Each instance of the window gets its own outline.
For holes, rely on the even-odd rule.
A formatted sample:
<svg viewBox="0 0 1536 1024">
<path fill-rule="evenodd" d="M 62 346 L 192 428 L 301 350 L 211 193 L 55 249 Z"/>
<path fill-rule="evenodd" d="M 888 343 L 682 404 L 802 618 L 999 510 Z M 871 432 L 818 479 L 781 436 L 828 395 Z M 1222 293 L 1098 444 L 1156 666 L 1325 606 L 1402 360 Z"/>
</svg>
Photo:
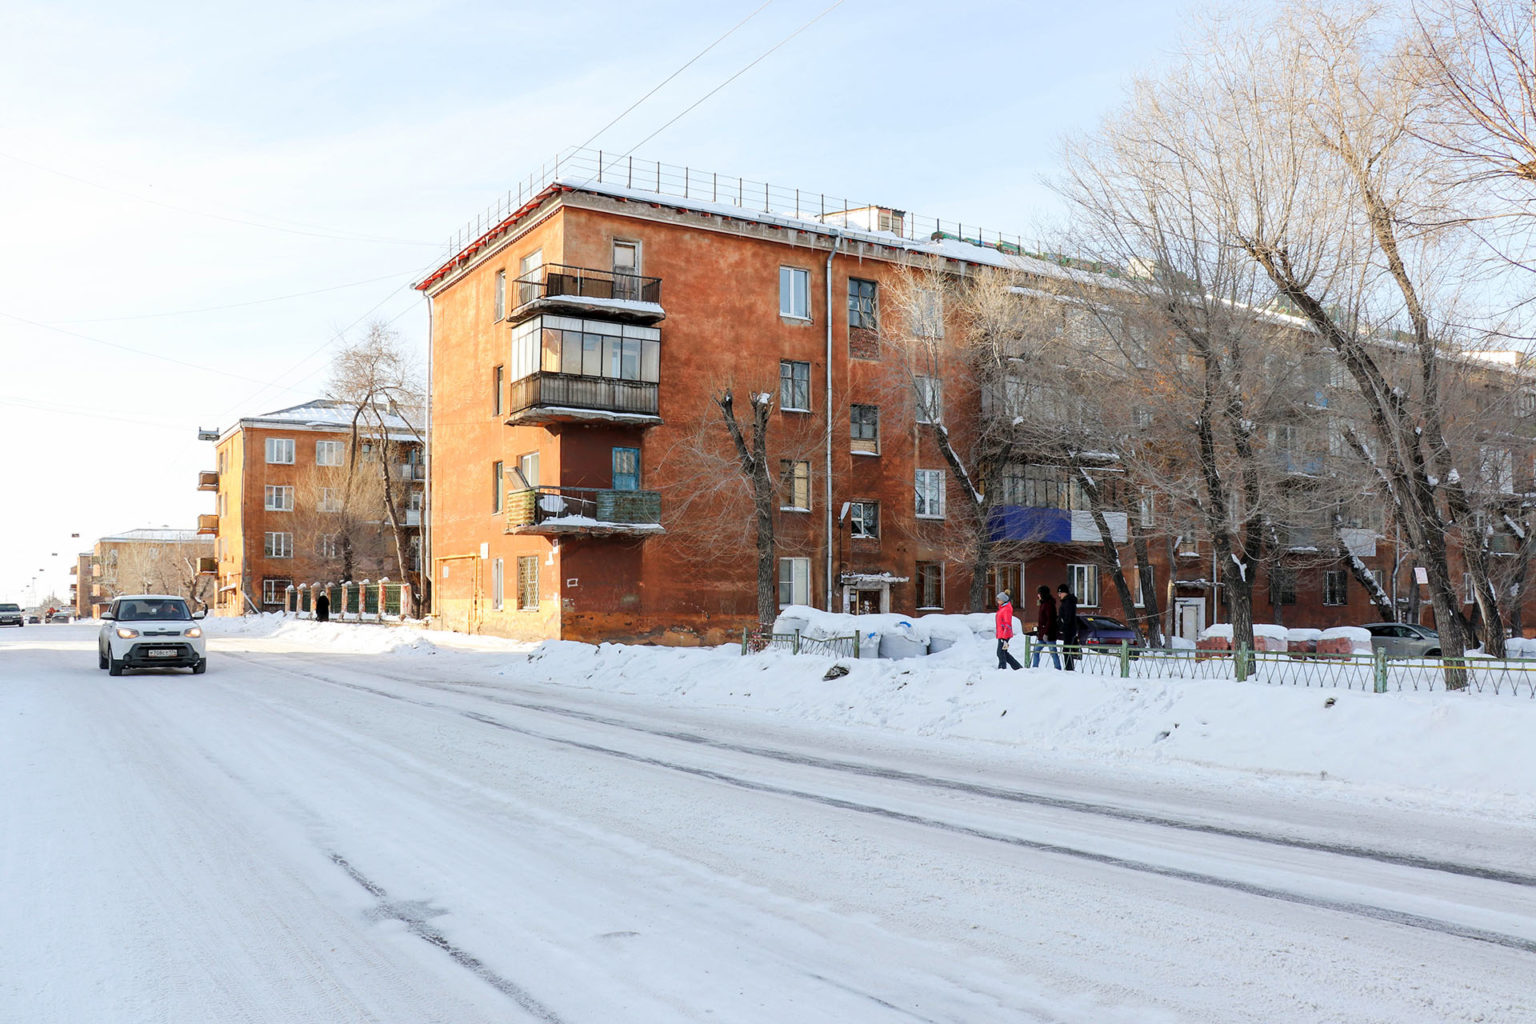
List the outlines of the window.
<svg viewBox="0 0 1536 1024">
<path fill-rule="evenodd" d="M 271 511 L 292 511 L 294 507 L 294 487 L 285 485 L 265 485 L 265 509 Z"/>
<path fill-rule="evenodd" d="M 879 411 L 877 406 L 856 404 L 851 406 L 851 451 L 860 454 L 879 454 Z"/>
<path fill-rule="evenodd" d="M 502 610 L 504 598 L 504 564 L 503 559 L 497 558 L 492 560 L 491 573 L 491 597 L 493 610 Z"/>
<path fill-rule="evenodd" d="M 1296 604 L 1296 576 L 1294 570 L 1283 567 L 1278 567 L 1271 570 L 1270 585 L 1271 604 L 1276 606 Z"/>
<path fill-rule="evenodd" d="M 1068 564 L 1069 585 L 1078 602 L 1079 608 L 1095 608 L 1099 605 L 1100 599 L 1098 566 L 1091 564 Z"/>
<path fill-rule="evenodd" d="M 268 578 L 262 580 L 262 599 L 264 604 L 284 604 L 287 590 L 292 584 L 292 580 L 285 578 Z"/>
<path fill-rule="evenodd" d="M 505 365 L 497 365 L 493 372 L 493 415 L 502 416 L 504 412 L 505 380 Z"/>
<path fill-rule="evenodd" d="M 640 246 L 638 242 L 615 240 L 612 246 L 613 296 L 615 299 L 636 300 L 641 299 L 640 278 Z"/>
<path fill-rule="evenodd" d="M 283 438 L 267 438 L 265 444 L 266 460 L 267 464 L 295 464 L 295 443 L 293 439 Z"/>
<path fill-rule="evenodd" d="M 500 460 L 493 464 L 492 470 L 493 484 L 493 513 L 500 513 L 503 509 L 503 475 L 504 464 Z"/>
<path fill-rule="evenodd" d="M 343 503 L 339 490 L 334 488 L 324 487 L 320 489 L 319 511 L 333 513 L 343 511 Z"/>
<path fill-rule="evenodd" d="M 494 287 L 493 320 L 498 322 L 504 319 L 506 311 L 505 305 L 506 295 L 506 273 L 504 269 L 498 269 L 495 274 Z"/>
<path fill-rule="evenodd" d="M 945 474 L 943 470 L 931 469 L 917 469 L 915 473 L 915 514 L 921 518 L 943 518 L 945 514 Z"/>
<path fill-rule="evenodd" d="M 805 320 L 810 320 L 809 303 L 809 270 L 790 267 L 780 267 L 780 316 Z"/>
<path fill-rule="evenodd" d="M 865 501 L 850 502 L 849 519 L 852 538 L 876 538 L 879 534 L 879 508 L 877 502 Z"/>
<path fill-rule="evenodd" d="M 807 511 L 811 510 L 810 475 L 810 462 L 798 460 L 780 460 L 783 483 L 782 510 Z"/>
<path fill-rule="evenodd" d="M 942 293 L 936 289 L 921 288 L 916 291 L 913 314 L 916 322 L 911 325 L 913 334 L 919 337 L 932 338 L 944 338 L 944 314 Z"/>
<path fill-rule="evenodd" d="M 782 410 L 803 412 L 810 411 L 809 384 L 810 366 L 809 362 L 781 361 L 781 385 L 780 406 Z"/>
<path fill-rule="evenodd" d="M 521 380 L 540 372 L 654 383 L 659 381 L 660 332 L 658 328 L 598 320 L 549 315 L 532 317 L 512 330 L 510 380 Z"/>
<path fill-rule="evenodd" d="M 519 304 L 531 302 L 540 296 L 542 260 L 542 250 L 536 250 L 520 259 L 519 265 L 519 291 L 518 300 Z"/>
<path fill-rule="evenodd" d="M 811 600 L 810 591 L 810 558 L 779 558 L 779 594 L 778 598 L 780 607 L 791 605 L 809 605 Z"/>
<path fill-rule="evenodd" d="M 1144 581 L 1141 573 L 1138 571 L 1134 574 L 1135 590 L 1133 607 L 1138 608 L 1144 608 L 1146 603 L 1145 600 Z"/>
<path fill-rule="evenodd" d="M 1142 489 L 1138 505 L 1139 525 L 1143 528 L 1153 528 L 1155 521 L 1155 494 L 1149 489 Z"/>
<path fill-rule="evenodd" d="M 345 443 L 340 441 L 316 441 L 316 465 L 325 466 L 340 466 L 344 463 Z"/>
<path fill-rule="evenodd" d="M 936 377 L 917 376 L 914 380 L 917 400 L 916 419 L 918 423 L 943 423 L 943 414 L 942 382 Z"/>
<path fill-rule="evenodd" d="M 519 556 L 517 560 L 517 607 L 522 610 L 537 609 L 539 601 L 538 587 L 539 581 L 539 556 Z"/>
<path fill-rule="evenodd" d="M 1324 573 L 1323 605 L 1343 605 L 1347 603 L 1346 585 L 1347 573 L 1343 570 L 1329 570 Z"/>
<path fill-rule="evenodd" d="M 292 532 L 266 532 L 264 536 L 264 556 L 271 558 L 292 558 Z"/>
<path fill-rule="evenodd" d="M 619 491 L 638 491 L 640 484 L 640 449 L 631 447 L 613 447 L 612 452 L 612 489 Z"/>
<path fill-rule="evenodd" d="M 1470 573 L 1462 573 L 1462 583 L 1463 603 L 1470 604 L 1474 603 L 1474 590 L 1472 581 L 1472 577 Z"/>
<path fill-rule="evenodd" d="M 916 568 L 917 605 L 920 610 L 939 609 L 943 608 L 943 564 L 936 562 L 918 562 Z"/>
<path fill-rule="evenodd" d="M 227 514 L 227 492 L 221 492 L 218 496 L 218 513 L 221 517 Z"/>
<path fill-rule="evenodd" d="M 520 456 L 518 462 L 518 470 L 522 478 L 519 482 L 531 490 L 539 487 L 539 453 L 535 452 Z"/>
<path fill-rule="evenodd" d="M 317 541 L 317 555 L 322 558 L 331 559 L 341 557 L 341 546 L 338 534 L 319 534 Z"/>
<path fill-rule="evenodd" d="M 878 329 L 876 300 L 877 288 L 876 282 L 852 278 L 848 279 L 848 296 L 849 328 L 854 329 L 861 329 L 873 331 Z"/>
</svg>

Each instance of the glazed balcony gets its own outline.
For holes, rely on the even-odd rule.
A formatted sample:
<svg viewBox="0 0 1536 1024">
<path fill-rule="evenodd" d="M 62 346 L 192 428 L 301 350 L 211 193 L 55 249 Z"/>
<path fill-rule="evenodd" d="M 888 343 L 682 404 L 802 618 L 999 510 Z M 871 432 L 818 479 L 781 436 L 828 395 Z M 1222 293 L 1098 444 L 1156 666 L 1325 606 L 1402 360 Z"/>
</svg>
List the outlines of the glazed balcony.
<svg viewBox="0 0 1536 1024">
<path fill-rule="evenodd" d="M 203 491 L 217 491 L 219 482 L 219 474 L 215 471 L 199 471 L 198 478 L 198 490 Z"/>
<path fill-rule="evenodd" d="M 197 517 L 197 534 L 218 535 L 219 517 L 217 514 L 202 514 Z"/>
<path fill-rule="evenodd" d="M 507 319 L 515 325 L 539 313 L 574 315 L 596 314 L 633 323 L 655 324 L 665 317 L 660 301 L 660 278 L 560 264 L 550 264 L 515 280 L 514 306 Z"/>
<path fill-rule="evenodd" d="M 217 574 L 218 565 L 216 557 L 208 557 L 204 556 L 197 559 L 197 573 L 207 575 Z"/>
<path fill-rule="evenodd" d="M 509 491 L 507 495 L 506 532 L 512 534 L 611 536 L 641 536 L 664 533 L 660 523 L 660 494 L 654 491 L 624 490 L 566 487 L 541 487 Z"/>
<path fill-rule="evenodd" d="M 533 424 L 557 422 L 589 422 L 597 420 L 644 425 L 659 423 L 659 383 L 553 372 L 539 372 L 512 383 L 510 387 L 508 424 Z"/>
</svg>

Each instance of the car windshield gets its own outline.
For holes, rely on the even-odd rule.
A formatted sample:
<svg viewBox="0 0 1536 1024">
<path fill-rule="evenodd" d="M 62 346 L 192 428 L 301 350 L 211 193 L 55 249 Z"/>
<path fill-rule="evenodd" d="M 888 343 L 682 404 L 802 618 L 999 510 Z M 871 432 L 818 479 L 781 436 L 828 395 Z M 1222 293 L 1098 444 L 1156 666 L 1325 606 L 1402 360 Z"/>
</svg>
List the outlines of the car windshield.
<svg viewBox="0 0 1536 1024">
<path fill-rule="evenodd" d="M 119 602 L 114 619 L 122 621 L 186 620 L 190 617 L 186 604 L 182 599 L 133 599 Z"/>
<path fill-rule="evenodd" d="M 19 612 L 20 610 L 19 605 L 12 603 L 0 603 L 0 612 Z"/>
</svg>

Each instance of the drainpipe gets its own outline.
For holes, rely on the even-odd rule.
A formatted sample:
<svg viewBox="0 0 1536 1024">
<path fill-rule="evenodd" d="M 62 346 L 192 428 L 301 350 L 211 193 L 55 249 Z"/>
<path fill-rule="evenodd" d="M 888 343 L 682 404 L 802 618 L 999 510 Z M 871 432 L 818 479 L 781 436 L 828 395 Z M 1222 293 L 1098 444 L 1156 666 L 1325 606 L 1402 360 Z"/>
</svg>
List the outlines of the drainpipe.
<svg viewBox="0 0 1536 1024">
<path fill-rule="evenodd" d="M 423 503 L 420 532 L 418 584 L 416 601 L 420 615 L 425 619 L 431 616 L 436 607 L 436 593 L 431 540 L 432 474 L 432 421 L 434 325 L 434 309 L 432 297 L 426 294 L 429 324 L 424 426 L 426 441 L 423 445 Z"/>
<path fill-rule="evenodd" d="M 825 366 L 825 406 L 827 419 L 825 453 L 825 483 L 824 492 L 826 605 L 827 612 L 834 612 L 834 527 L 832 481 L 834 428 L 832 419 L 833 413 L 833 299 L 831 270 L 834 257 L 842 241 L 841 233 L 833 228 L 832 241 L 825 265 L 826 325 Z"/>
</svg>

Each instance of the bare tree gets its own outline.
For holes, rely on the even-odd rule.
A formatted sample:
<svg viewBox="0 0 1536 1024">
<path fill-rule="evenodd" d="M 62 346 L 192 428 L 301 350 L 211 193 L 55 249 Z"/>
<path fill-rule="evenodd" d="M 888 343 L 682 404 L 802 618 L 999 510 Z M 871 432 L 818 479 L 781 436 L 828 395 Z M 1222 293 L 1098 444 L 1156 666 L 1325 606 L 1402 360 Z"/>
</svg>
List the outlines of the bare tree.
<svg viewBox="0 0 1536 1024">
<path fill-rule="evenodd" d="M 406 515 L 412 483 L 400 477 L 398 467 L 409 465 L 408 454 L 425 450 L 420 411 L 424 406 L 424 392 L 415 366 L 400 345 L 398 335 L 385 324 L 374 321 L 361 341 L 346 345 L 333 360 L 330 396 L 351 408 L 351 442 L 348 448 L 347 496 L 343 504 L 351 507 L 351 490 L 361 478 L 360 468 L 379 479 L 384 516 L 392 537 L 396 568 L 400 579 L 411 583 L 412 615 L 419 616 L 427 595 L 423 594 L 424 577 L 411 568 L 411 546 L 406 530 Z"/>
</svg>

